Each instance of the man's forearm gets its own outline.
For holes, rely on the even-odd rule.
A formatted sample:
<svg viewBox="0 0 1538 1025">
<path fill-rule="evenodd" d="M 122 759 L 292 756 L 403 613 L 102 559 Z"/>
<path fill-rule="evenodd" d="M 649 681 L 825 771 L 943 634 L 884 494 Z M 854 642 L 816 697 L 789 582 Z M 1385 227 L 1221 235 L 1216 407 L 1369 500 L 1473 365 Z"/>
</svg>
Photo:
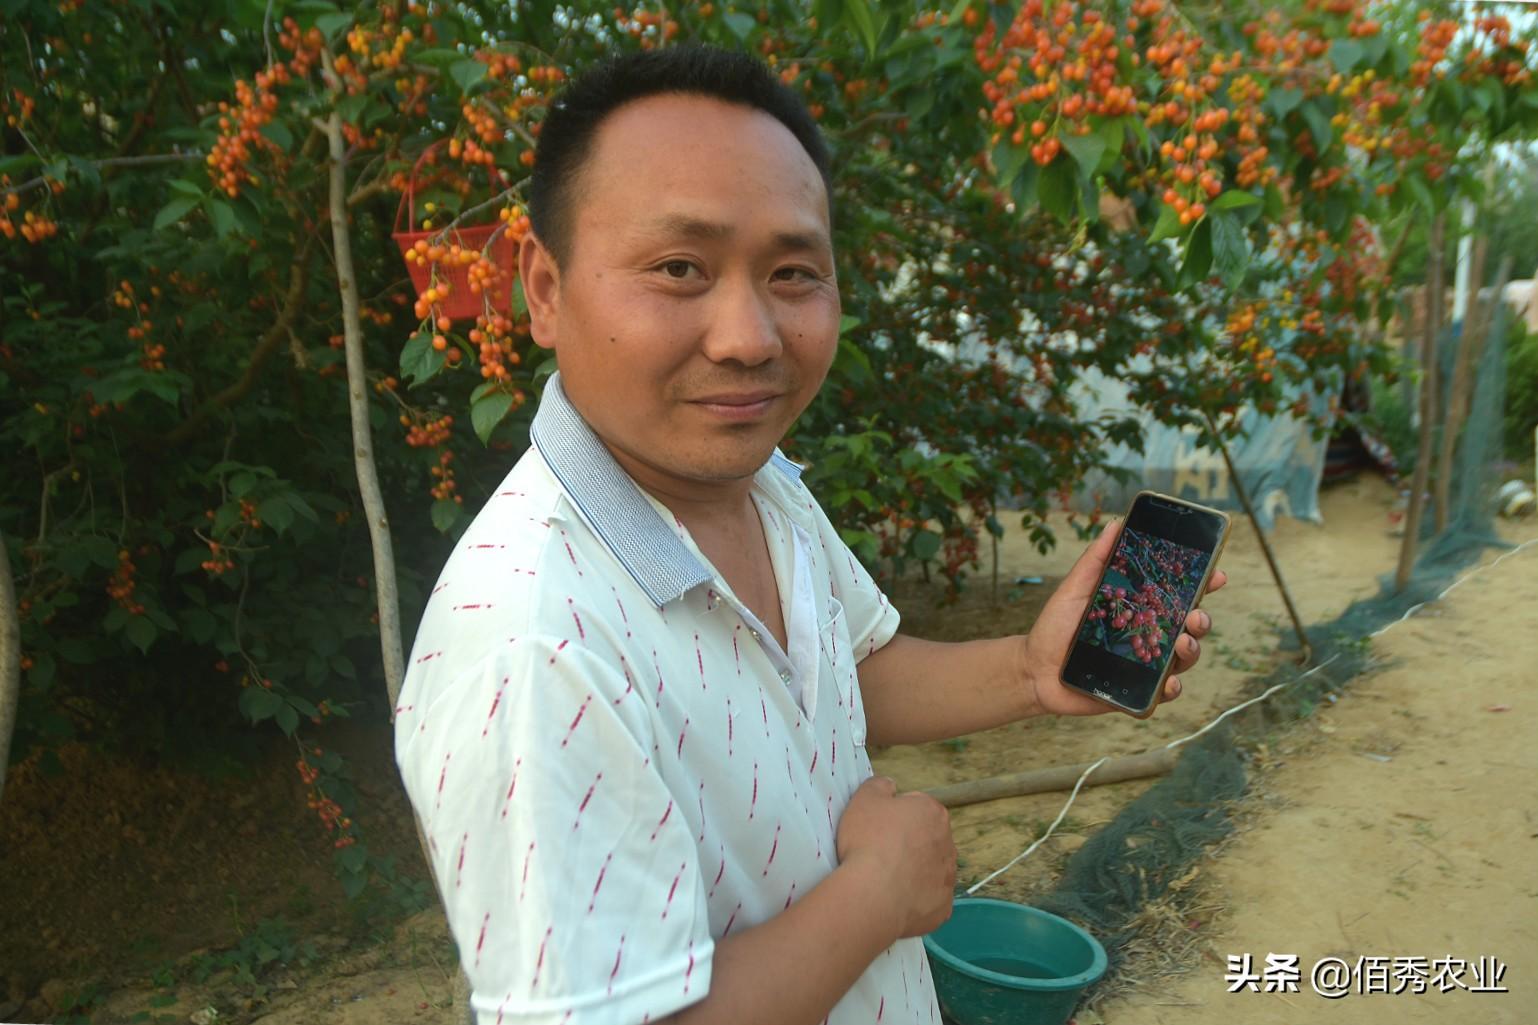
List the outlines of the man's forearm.
<svg viewBox="0 0 1538 1025">
<path fill-rule="evenodd" d="M 869 743 L 879 745 L 912 744 L 952 738 L 1016 721 L 1039 713 L 1031 676 L 1041 668 L 1029 665 L 1024 635 L 956 643 L 931 642 L 897 633 L 888 644 L 859 662 L 858 679 L 865 708 Z"/>
<path fill-rule="evenodd" d="M 846 862 L 786 910 L 763 923 L 715 942 L 709 991 L 705 999 L 662 1021 L 678 1025 L 817 1025 L 897 936 L 889 912 L 891 894 L 882 892 L 879 879 Z"/>
</svg>

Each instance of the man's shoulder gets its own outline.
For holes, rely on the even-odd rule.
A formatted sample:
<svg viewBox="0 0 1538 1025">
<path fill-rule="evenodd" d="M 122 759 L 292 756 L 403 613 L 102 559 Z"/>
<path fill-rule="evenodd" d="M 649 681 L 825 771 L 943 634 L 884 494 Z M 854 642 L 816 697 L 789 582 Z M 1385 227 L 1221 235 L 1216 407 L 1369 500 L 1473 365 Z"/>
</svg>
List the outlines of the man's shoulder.
<svg viewBox="0 0 1538 1025">
<path fill-rule="evenodd" d="M 581 581 L 580 569 L 562 553 L 587 548 L 584 525 L 532 446 L 490 495 L 448 557 L 423 610 L 412 663 L 430 650 L 453 648 L 470 656 L 500 636 L 513 636 L 540 628 L 540 610 L 546 596 L 557 591 L 569 594 Z"/>
</svg>

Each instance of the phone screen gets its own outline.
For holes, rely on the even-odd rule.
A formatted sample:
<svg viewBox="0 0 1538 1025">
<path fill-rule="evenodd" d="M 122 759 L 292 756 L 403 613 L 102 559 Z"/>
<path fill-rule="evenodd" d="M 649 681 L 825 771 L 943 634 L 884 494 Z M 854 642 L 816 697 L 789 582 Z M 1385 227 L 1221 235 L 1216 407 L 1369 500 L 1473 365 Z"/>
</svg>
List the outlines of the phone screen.
<svg viewBox="0 0 1538 1025">
<path fill-rule="evenodd" d="M 1200 507 L 1145 493 L 1137 497 L 1122 527 L 1120 536 L 1087 610 L 1064 669 L 1064 681 L 1137 713 L 1151 708 L 1174 655 L 1174 648 L 1187 616 L 1196 603 L 1227 526 L 1227 517 Z"/>
</svg>

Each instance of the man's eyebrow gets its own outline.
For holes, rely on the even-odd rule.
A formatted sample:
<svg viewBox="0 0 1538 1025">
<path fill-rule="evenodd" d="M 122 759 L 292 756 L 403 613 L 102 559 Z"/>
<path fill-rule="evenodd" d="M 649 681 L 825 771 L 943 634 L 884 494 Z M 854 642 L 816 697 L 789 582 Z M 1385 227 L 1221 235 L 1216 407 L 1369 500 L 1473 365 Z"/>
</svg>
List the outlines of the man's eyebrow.
<svg viewBox="0 0 1538 1025">
<path fill-rule="evenodd" d="M 685 238 L 703 241 L 723 241 L 731 238 L 735 230 L 731 225 L 682 214 L 670 214 L 656 218 L 642 225 L 639 234 L 645 237 Z M 831 241 L 825 232 L 813 231 L 779 231 L 774 233 L 773 241 L 776 249 L 798 251 L 831 251 Z"/>
</svg>

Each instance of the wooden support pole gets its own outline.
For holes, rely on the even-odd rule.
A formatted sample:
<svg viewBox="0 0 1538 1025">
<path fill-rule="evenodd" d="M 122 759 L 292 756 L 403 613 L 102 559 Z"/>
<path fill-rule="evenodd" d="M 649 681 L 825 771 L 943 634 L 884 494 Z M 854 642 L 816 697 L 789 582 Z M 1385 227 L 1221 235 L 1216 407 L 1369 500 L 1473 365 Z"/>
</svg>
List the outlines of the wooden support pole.
<svg viewBox="0 0 1538 1025">
<path fill-rule="evenodd" d="M 1265 532 L 1262 528 L 1236 466 L 1226 444 L 1217 429 L 1212 416 L 1204 413 L 1208 429 L 1222 456 L 1232 484 L 1244 510 L 1254 529 L 1270 572 L 1282 598 L 1284 606 L 1296 633 L 1301 649 L 1299 664 L 1306 665 L 1312 660 L 1312 646 L 1274 555 Z"/>
<path fill-rule="evenodd" d="M 1446 213 L 1437 213 L 1431 225 L 1428 246 L 1428 280 L 1426 312 L 1421 343 L 1421 376 L 1419 411 L 1420 416 L 1418 449 L 1395 584 L 1396 593 L 1404 591 L 1410 577 L 1418 545 L 1425 493 L 1430 473 L 1433 450 L 1432 438 L 1437 406 L 1437 339 L 1442 322 L 1443 290 L 1443 231 Z"/>
<path fill-rule="evenodd" d="M 1015 796 L 1072 789 L 1092 762 L 1062 766 L 1027 771 L 933 788 L 923 791 L 947 807 L 955 807 Z M 1156 751 L 1113 759 L 1106 762 L 1085 780 L 1086 787 L 1166 774 L 1172 769 L 1179 753 L 1171 749 L 1160 749 Z"/>
<path fill-rule="evenodd" d="M 1448 525 L 1453 460 L 1462 426 L 1468 412 L 1472 388 L 1470 370 L 1475 352 L 1480 349 L 1489 318 L 1489 304 L 1479 301 L 1479 283 L 1483 280 L 1488 247 L 1488 237 L 1480 236 L 1474 241 L 1468 267 L 1464 274 L 1473 284 L 1468 286 L 1470 294 L 1466 299 L 1452 377 L 1447 397 L 1434 482 L 1434 527 L 1438 534 Z"/>
</svg>

